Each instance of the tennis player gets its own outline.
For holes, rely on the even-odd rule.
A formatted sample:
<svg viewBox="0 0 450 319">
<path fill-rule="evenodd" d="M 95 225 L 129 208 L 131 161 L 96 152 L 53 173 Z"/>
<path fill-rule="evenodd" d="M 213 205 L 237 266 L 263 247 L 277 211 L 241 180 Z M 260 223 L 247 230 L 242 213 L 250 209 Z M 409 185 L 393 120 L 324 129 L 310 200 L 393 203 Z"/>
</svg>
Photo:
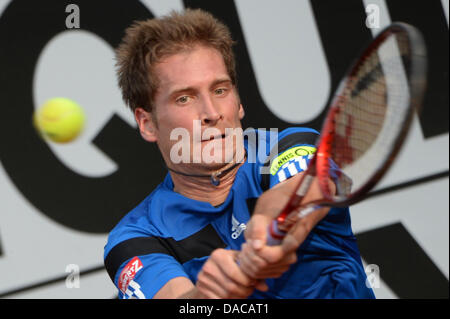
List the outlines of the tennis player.
<svg viewBox="0 0 450 319">
<path fill-rule="evenodd" d="M 372 290 L 366 286 L 366 278 L 355 238 L 351 230 L 349 210 L 345 208 L 322 209 L 298 222 L 280 246 L 266 245 L 266 233 L 269 222 L 281 209 L 293 191 L 315 148 L 318 132 L 307 128 L 290 128 L 278 133 L 268 130 L 242 130 L 241 121 L 244 116 L 244 108 L 239 99 L 231 37 L 228 29 L 211 15 L 200 10 L 187 10 L 182 13 L 172 13 L 165 17 L 138 22 L 129 28 L 117 52 L 118 76 L 124 99 L 134 113 L 141 135 L 146 141 L 156 143 L 169 171 L 163 182 L 125 216 L 111 232 L 104 252 L 105 266 L 122 298 L 374 298 Z M 320 197 L 320 191 L 313 187 L 306 199 Z M 151 169 L 151 162 L 141 170 Z"/>
</svg>

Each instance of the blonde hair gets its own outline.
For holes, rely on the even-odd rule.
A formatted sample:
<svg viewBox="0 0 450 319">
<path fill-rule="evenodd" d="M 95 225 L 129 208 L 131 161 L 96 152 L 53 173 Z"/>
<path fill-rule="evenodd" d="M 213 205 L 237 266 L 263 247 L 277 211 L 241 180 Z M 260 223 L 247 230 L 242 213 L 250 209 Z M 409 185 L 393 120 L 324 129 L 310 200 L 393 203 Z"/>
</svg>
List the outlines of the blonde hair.
<svg viewBox="0 0 450 319">
<path fill-rule="evenodd" d="M 235 58 L 232 50 L 233 42 L 228 28 L 209 13 L 198 9 L 188 9 L 182 13 L 172 12 L 168 15 L 163 17 L 136 22 L 126 30 L 126 34 L 116 52 L 118 83 L 121 90 L 123 99 L 133 112 L 139 106 L 150 112 L 153 108 L 153 98 L 158 86 L 158 80 L 153 67 L 165 57 L 190 49 L 199 44 L 216 49 L 222 55 L 229 76 L 233 84 L 237 85 L 235 66 Z"/>
</svg>

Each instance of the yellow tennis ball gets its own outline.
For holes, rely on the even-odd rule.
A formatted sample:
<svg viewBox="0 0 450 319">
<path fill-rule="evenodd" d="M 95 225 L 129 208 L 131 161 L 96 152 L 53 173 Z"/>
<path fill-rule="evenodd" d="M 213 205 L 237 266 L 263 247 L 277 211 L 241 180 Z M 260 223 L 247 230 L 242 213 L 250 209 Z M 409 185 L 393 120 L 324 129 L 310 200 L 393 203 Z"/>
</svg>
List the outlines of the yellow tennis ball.
<svg viewBox="0 0 450 319">
<path fill-rule="evenodd" d="M 75 102 L 66 98 L 61 98 L 53 98 L 47 101 L 34 113 L 33 120 L 35 126 L 41 135 L 57 143 L 66 143 L 72 141 L 79 136 L 83 129 L 85 120 L 84 110 Z"/>
</svg>

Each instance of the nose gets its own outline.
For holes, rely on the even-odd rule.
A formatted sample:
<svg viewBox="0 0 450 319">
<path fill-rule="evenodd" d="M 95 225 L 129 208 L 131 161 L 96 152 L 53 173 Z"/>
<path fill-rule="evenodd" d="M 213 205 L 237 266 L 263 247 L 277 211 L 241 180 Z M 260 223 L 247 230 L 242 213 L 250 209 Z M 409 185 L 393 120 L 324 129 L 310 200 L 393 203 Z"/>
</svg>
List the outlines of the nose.
<svg viewBox="0 0 450 319">
<path fill-rule="evenodd" d="M 219 121 L 223 118 L 223 116 L 220 112 L 218 108 L 210 97 L 206 98 L 205 99 L 203 105 L 201 117 L 201 121 L 202 125 L 207 126 L 213 126 Z"/>
</svg>

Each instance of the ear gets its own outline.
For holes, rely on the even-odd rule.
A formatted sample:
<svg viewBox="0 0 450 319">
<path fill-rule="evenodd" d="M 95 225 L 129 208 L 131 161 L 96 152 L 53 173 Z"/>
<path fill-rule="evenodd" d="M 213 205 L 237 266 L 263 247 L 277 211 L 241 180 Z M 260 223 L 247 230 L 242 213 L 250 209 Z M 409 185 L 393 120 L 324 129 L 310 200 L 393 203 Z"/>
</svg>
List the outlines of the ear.
<svg viewBox="0 0 450 319">
<path fill-rule="evenodd" d="M 242 120 L 244 118 L 245 114 L 245 112 L 241 103 L 239 105 L 239 112 L 238 110 L 239 114 L 239 119 Z"/>
<path fill-rule="evenodd" d="M 142 108 L 136 108 L 134 112 L 135 119 L 139 127 L 140 133 L 143 139 L 149 142 L 156 142 L 157 140 L 157 130 L 153 117 L 152 113 L 146 111 Z"/>
</svg>

